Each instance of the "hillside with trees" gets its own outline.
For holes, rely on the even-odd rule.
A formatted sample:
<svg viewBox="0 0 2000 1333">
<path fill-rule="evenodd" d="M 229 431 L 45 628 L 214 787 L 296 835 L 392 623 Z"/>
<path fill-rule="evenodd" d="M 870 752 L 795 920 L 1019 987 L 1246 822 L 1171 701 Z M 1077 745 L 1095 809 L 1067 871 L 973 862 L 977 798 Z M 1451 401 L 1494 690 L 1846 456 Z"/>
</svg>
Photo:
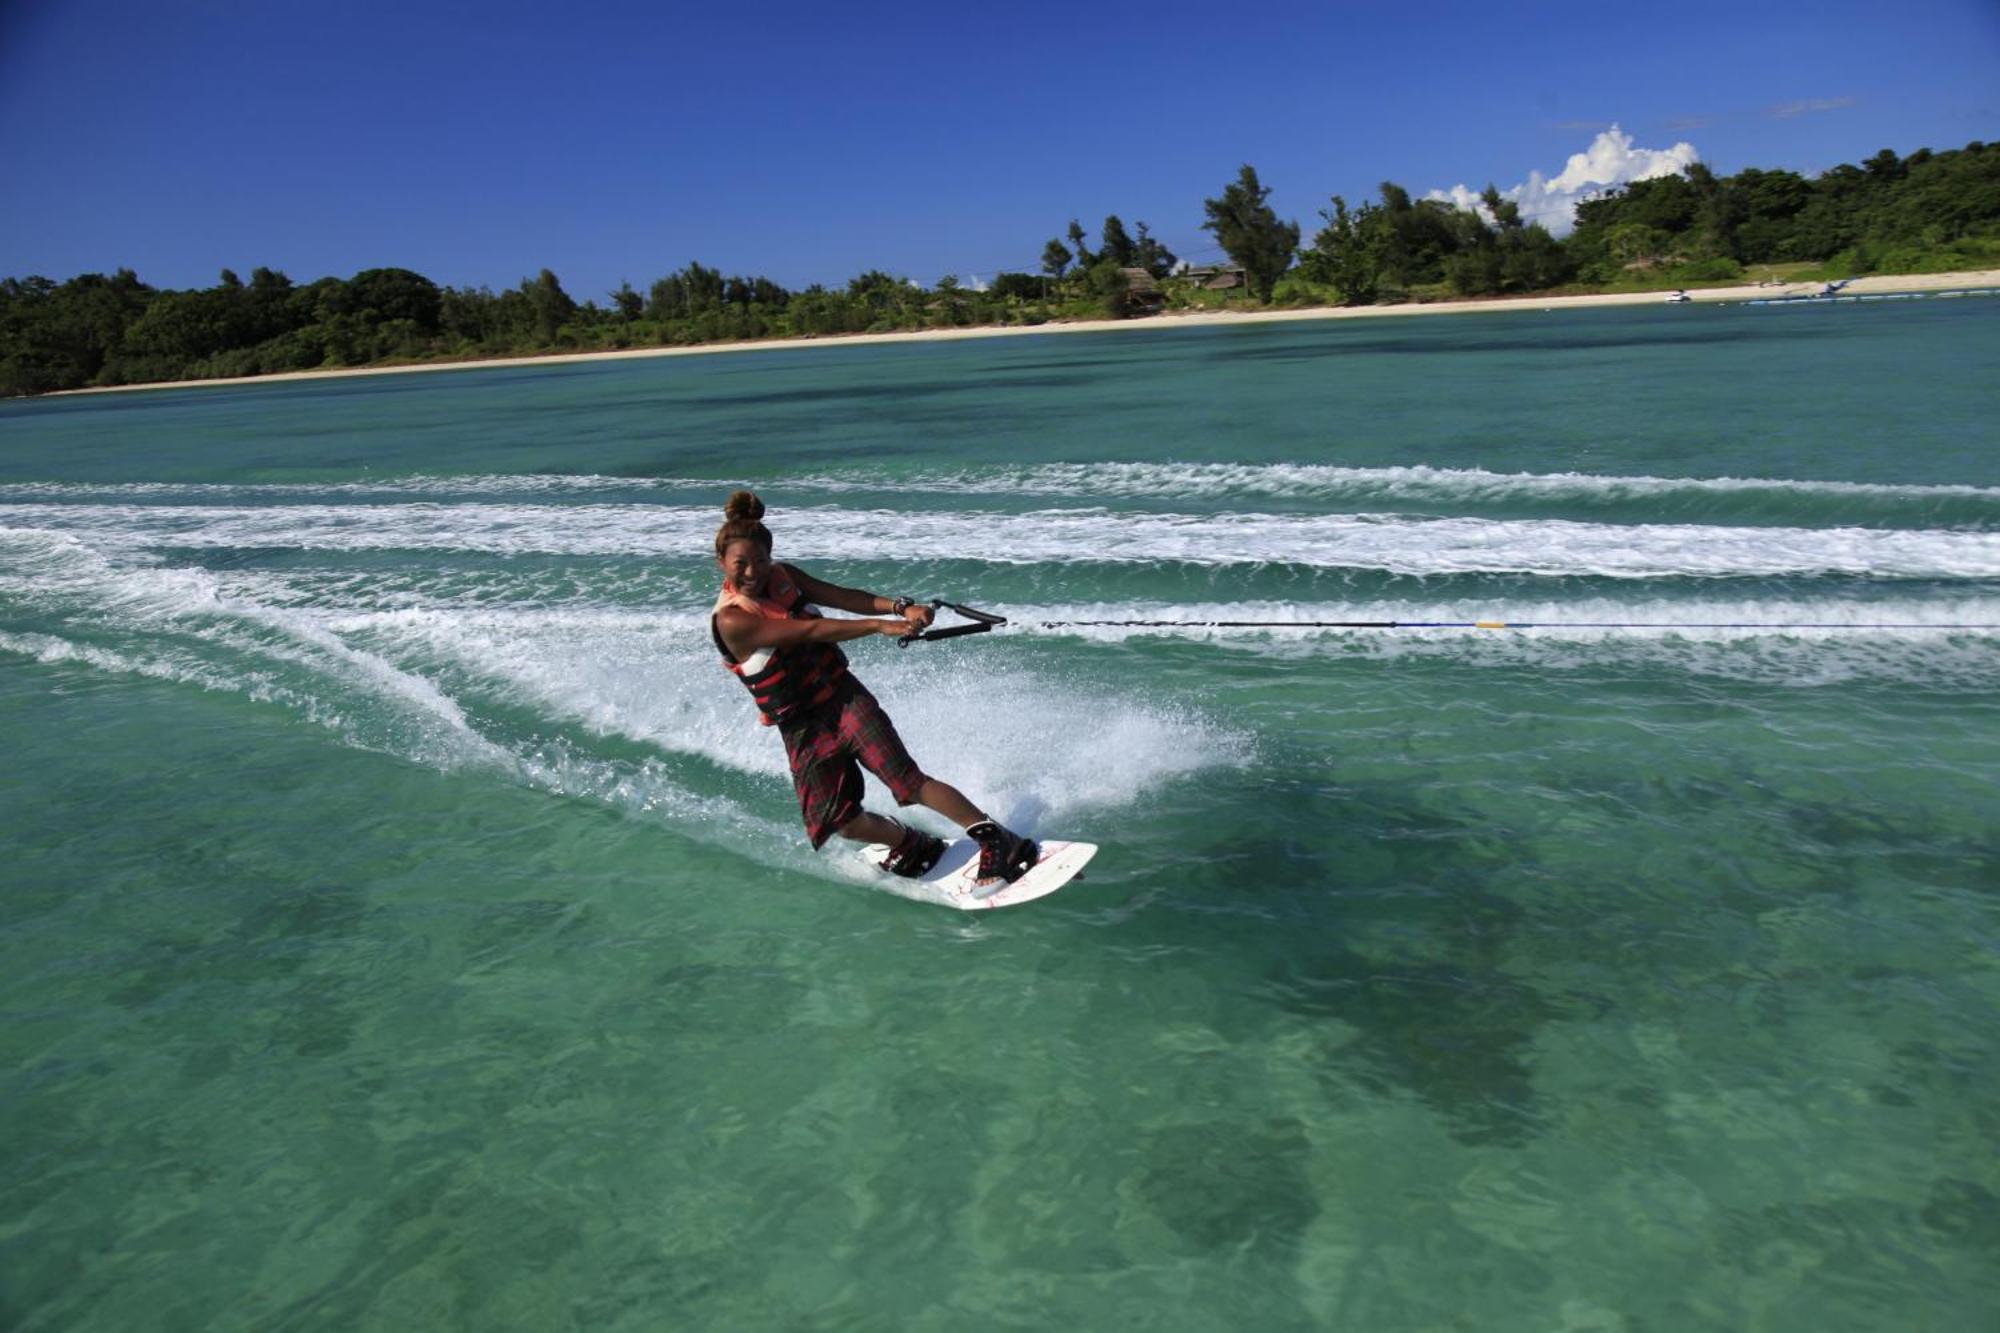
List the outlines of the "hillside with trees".
<svg viewBox="0 0 2000 1333">
<path fill-rule="evenodd" d="M 1858 167 L 1844 164 L 1811 180 L 1791 172 L 1750 169 L 1722 178 L 1700 163 L 1679 174 L 1615 187 L 1579 204 L 1574 231 L 1560 241 L 1537 224 L 1523 224 L 1516 206 L 1488 186 L 1477 213 L 1437 200 L 1416 200 L 1392 181 L 1380 186 L 1381 201 L 1353 208 L 1336 195 L 1311 246 L 1301 254 L 1296 276 L 1338 304 L 1577 290 L 1599 291 L 1741 281 L 1756 277 L 1812 279 L 1979 268 L 2000 263 L 2000 146 L 1975 142 L 1962 150 L 1914 153 L 1904 159 L 1885 149 Z"/>
<path fill-rule="evenodd" d="M 1714 278 L 1734 277 L 1757 265 L 1809 262 L 1833 265 L 1843 277 L 1875 272 L 1924 272 L 1989 264 L 2000 239 L 2000 145 L 1974 143 L 1959 151 L 1919 150 L 1902 159 L 1886 148 L 1858 166 L 1844 164 L 1810 180 L 1792 172 L 1751 169 L 1723 178 L 1697 163 L 1686 174 L 1639 182 L 1582 204 L 1567 246 L 1585 280 L 1607 282 L 1632 266 L 1697 265 Z"/>
<path fill-rule="evenodd" d="M 1004 272 L 973 286 L 947 276 L 930 289 L 874 268 L 839 286 L 789 290 L 764 276 L 732 276 L 694 262 L 639 289 L 626 282 L 600 302 L 575 300 L 548 268 L 506 290 L 443 287 L 406 268 L 381 268 L 299 284 L 280 271 L 256 267 L 247 283 L 226 268 L 209 289 L 155 290 L 128 268 L 56 282 L 44 277 L 0 279 L 0 394 L 447 360 L 1020 323 L 1132 313 L 1127 284 L 1160 279 L 1168 308 L 1212 306 L 1247 299 L 1174 275 L 1180 260 L 1140 221 L 1133 232 L 1116 214 L 1103 219 L 1095 246 L 1078 220 L 1042 248 L 1038 272 Z M 1580 204 L 1573 232 L 1559 240 L 1489 186 L 1475 212 L 1383 182 L 1378 202 L 1332 199 L 1310 244 L 1269 206 L 1270 191 L 1249 165 L 1203 206 L 1203 228 L 1240 273 L 1251 303 L 1357 305 L 1535 293 L 1647 289 L 1756 280 L 1806 280 L 2000 266 L 2000 144 L 1973 143 L 1959 150 L 1879 154 L 1814 176 L 1751 168 L 1723 178 L 1705 167 L 1611 189 Z"/>
</svg>

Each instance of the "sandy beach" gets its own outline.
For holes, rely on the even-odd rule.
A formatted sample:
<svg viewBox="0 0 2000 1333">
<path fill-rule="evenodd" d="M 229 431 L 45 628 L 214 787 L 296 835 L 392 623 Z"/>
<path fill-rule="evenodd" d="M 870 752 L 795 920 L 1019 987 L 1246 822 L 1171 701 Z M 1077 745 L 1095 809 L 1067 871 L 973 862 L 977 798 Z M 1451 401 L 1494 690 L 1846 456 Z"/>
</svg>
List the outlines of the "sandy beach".
<svg viewBox="0 0 2000 1333">
<path fill-rule="evenodd" d="M 832 346 L 1163 329 L 1298 321 L 1509 312 L 1666 303 L 1669 293 L 1654 291 L 1595 295 L 1498 298 L 1361 307 L 1171 312 L 1145 318 L 1069 321 L 1030 326 L 992 326 L 715 343 L 688 347 L 662 347 L 432 362 L 405 365 L 309 370 L 266 375 L 177 381 L 68 390 L 61 394 L 101 394 L 489 368 L 496 368 Z M 2000 269 L 1918 275 L 1877 275 L 1849 281 L 1840 294 L 1847 297 L 2000 286 Z M 1813 296 L 1825 286 L 1818 281 L 1767 286 L 1734 286 L 1686 290 L 1692 303 L 1742 302 Z"/>
</svg>

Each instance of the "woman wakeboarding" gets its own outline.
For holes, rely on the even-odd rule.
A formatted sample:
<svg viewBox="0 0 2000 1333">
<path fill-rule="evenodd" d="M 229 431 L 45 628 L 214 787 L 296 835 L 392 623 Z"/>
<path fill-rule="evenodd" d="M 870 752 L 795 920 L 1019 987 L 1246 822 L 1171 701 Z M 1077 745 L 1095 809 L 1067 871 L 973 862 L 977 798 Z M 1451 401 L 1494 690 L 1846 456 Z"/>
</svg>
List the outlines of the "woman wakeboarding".
<svg viewBox="0 0 2000 1333">
<path fill-rule="evenodd" d="M 714 545 L 723 580 L 711 619 L 711 635 L 727 666 L 750 690 L 764 724 L 777 726 L 783 738 L 809 839 L 817 851 L 832 835 L 892 847 L 884 868 L 904 877 L 921 877 L 935 865 L 947 846 L 943 839 L 862 808 L 863 766 L 883 782 L 900 806 L 922 804 L 963 827 L 980 848 L 979 879 L 1014 881 L 1035 865 L 1040 849 L 985 815 L 956 788 L 926 774 L 913 762 L 885 711 L 851 671 L 838 643 L 878 634 L 896 637 L 918 633 L 930 624 L 934 612 L 907 597 L 887 598 L 822 582 L 795 565 L 773 562 L 773 537 L 762 521 L 765 505 L 753 492 L 738 491 L 728 499 Z M 818 605 L 848 611 L 865 619 L 823 619 Z"/>
</svg>

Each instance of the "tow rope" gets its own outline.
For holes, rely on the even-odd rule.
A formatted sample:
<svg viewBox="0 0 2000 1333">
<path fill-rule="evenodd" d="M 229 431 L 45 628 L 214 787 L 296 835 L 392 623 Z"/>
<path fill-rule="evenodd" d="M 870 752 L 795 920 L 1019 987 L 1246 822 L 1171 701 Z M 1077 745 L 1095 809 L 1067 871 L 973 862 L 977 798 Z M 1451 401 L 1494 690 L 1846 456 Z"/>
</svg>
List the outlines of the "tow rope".
<svg viewBox="0 0 2000 1333">
<path fill-rule="evenodd" d="M 1187 627 L 1299 629 L 1315 628 L 1398 629 L 1405 628 L 1538 629 L 1820 629 L 1889 630 L 1924 629 L 1987 631 L 2000 630 L 2000 624 L 1809 622 L 1697 622 L 1466 621 L 1133 621 L 1063 621 L 1037 622 L 1038 628 L 1073 627 Z"/>
<path fill-rule="evenodd" d="M 1345 621 L 1163 620 L 1071 620 L 1023 622 L 1039 629 L 1078 628 L 1381 629 L 1565 629 L 1736 630 L 1921 630 L 1997 632 L 2000 624 L 1893 622 L 1680 622 L 1445 620 L 1433 621 L 1363 620 Z M 969 622 L 900 637 L 901 646 L 986 632 L 1009 623 L 1006 617 L 939 599 L 929 603 L 935 609 L 950 609 Z"/>
</svg>

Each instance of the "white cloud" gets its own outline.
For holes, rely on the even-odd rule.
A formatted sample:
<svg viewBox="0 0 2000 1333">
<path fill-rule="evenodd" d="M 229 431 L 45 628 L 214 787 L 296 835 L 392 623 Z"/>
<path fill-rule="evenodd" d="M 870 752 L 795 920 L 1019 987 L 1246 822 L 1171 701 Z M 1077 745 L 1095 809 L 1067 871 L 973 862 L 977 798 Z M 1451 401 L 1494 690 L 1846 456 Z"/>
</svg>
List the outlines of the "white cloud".
<svg viewBox="0 0 2000 1333">
<path fill-rule="evenodd" d="M 1682 173 L 1700 157 L 1693 145 L 1683 140 L 1666 149 L 1634 148 L 1632 137 L 1613 125 L 1596 136 L 1587 150 L 1570 156 L 1563 171 L 1552 179 L 1532 170 L 1527 182 L 1501 191 L 1502 197 L 1518 204 L 1524 223 L 1539 223 L 1557 235 L 1566 234 L 1574 225 L 1577 203 L 1614 185 Z M 1479 200 L 1479 193 L 1460 183 L 1448 191 L 1433 189 L 1426 197 L 1479 213 L 1491 221 L 1490 213 Z"/>
</svg>

